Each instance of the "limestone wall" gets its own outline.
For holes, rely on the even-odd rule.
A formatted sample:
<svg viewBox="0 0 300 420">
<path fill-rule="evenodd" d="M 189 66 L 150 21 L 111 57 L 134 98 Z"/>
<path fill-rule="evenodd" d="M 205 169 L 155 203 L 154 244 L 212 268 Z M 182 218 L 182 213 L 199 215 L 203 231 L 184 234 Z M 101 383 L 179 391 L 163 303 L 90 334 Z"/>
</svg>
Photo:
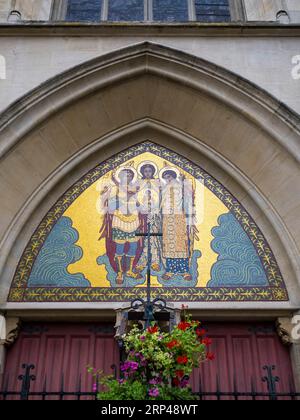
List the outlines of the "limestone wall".
<svg viewBox="0 0 300 420">
<path fill-rule="evenodd" d="M 8 14 L 11 7 L 11 0 L 1 0 L 0 3 L 0 20 L 1 22 L 5 22 L 7 19 Z"/>
<path fill-rule="evenodd" d="M 25 37 L 1 37 L 0 54 L 6 58 L 7 76 L 6 80 L 0 80 L 0 111 L 38 85 L 59 74 L 79 64 L 115 50 L 146 41 L 171 47 L 205 59 L 232 71 L 256 84 L 270 93 L 300 114 L 300 81 L 292 78 L 292 69 L 296 66 L 292 63 L 293 57 L 300 56 L 299 38 L 293 37 L 256 38 L 234 37 L 170 37 L 158 35 L 154 36 L 125 36 L 126 28 L 122 36 L 90 37 Z"/>
<path fill-rule="evenodd" d="M 300 22 L 300 1 L 298 0 L 285 0 L 287 5 L 288 9 L 291 19 L 292 23 Z"/>
<path fill-rule="evenodd" d="M 52 0 L 15 0 L 15 9 L 21 12 L 22 19 L 27 20 L 49 20 L 50 12 L 51 10 Z"/>
<path fill-rule="evenodd" d="M 16 10 L 20 12 L 22 20 L 41 20 L 48 21 L 50 16 L 52 5 L 52 0 L 0 0 L 0 22 L 7 22 L 9 15 L 12 10 Z"/>
<path fill-rule="evenodd" d="M 245 5 L 247 20 L 252 21 L 276 21 L 276 16 L 278 11 L 286 8 L 284 4 L 284 0 L 246 0 L 244 3 Z"/>
<path fill-rule="evenodd" d="M 288 12 L 291 23 L 300 23 L 300 0 L 245 0 L 245 6 L 247 18 L 248 21 L 276 21 L 276 15 L 280 10 L 284 10 Z"/>
</svg>

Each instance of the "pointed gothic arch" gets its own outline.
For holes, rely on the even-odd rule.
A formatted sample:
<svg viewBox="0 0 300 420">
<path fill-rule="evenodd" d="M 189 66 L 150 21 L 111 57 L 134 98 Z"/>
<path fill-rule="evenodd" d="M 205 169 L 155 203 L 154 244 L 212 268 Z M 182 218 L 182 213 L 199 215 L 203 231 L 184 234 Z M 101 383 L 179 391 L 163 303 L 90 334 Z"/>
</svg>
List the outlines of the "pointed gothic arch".
<svg viewBox="0 0 300 420">
<path fill-rule="evenodd" d="M 271 162 L 281 164 L 282 159 L 296 181 L 299 174 L 299 117 L 291 112 L 266 93 L 244 80 L 215 65 L 168 48 L 146 43 L 128 48 L 88 62 L 44 84 L 2 114 L 0 140 L 2 159 L 0 166 L 3 176 L 1 189 L 7 191 L 7 186 L 12 186 L 4 211 L 1 229 L 3 254 L 1 258 L 1 281 L 2 301 L 6 300 L 12 277 L 12 265 L 16 265 L 32 233 L 46 212 L 60 195 L 87 169 L 102 156 L 107 157 L 125 148 L 122 144 L 138 143 L 137 133 L 149 139 L 153 138 L 166 145 L 175 139 L 182 154 L 197 161 L 205 159 L 217 178 L 219 171 L 226 185 L 234 184 L 235 195 L 245 202 L 271 243 L 292 298 L 291 305 L 297 305 L 299 295 L 298 276 L 298 230 L 292 225 L 295 218 L 294 207 L 284 208 L 287 204 L 284 197 L 279 197 L 280 188 L 275 192 L 263 181 L 277 175 Z M 297 195 L 298 183 L 286 184 L 290 172 L 286 172 L 280 185 L 290 187 L 294 200 Z M 261 155 L 266 163 L 263 176 L 257 177 Z M 252 169 L 246 156 L 253 158 L 256 147 L 260 149 L 257 155 L 258 162 L 252 161 Z M 16 174 L 20 176 L 20 185 L 16 189 Z M 183 115 L 184 108 L 191 111 Z"/>
</svg>

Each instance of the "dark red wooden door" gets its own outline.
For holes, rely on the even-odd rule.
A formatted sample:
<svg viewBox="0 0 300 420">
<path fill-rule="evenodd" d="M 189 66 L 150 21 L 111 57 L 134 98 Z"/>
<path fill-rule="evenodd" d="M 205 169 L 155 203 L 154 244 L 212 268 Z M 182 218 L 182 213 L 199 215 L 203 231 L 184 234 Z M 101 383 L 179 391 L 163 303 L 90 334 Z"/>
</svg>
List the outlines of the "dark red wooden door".
<svg viewBox="0 0 300 420">
<path fill-rule="evenodd" d="M 92 391 L 93 379 L 87 372 L 87 366 L 93 366 L 107 374 L 113 374 L 112 365 L 118 365 L 119 359 L 119 353 L 114 336 L 113 325 L 105 324 L 58 324 L 54 323 L 40 324 L 32 323 L 24 325 L 17 341 L 8 352 L 5 373 L 6 379 L 9 374 L 9 389 L 20 391 L 20 382 L 17 378 L 19 374 L 23 373 L 21 368 L 23 363 L 36 365 L 35 371 L 36 381 L 32 383 L 31 391 L 36 392 L 42 391 L 46 381 L 47 391 L 56 392 L 60 390 L 63 376 L 64 387 L 65 391 L 73 392 L 77 390 L 81 380 L 81 390 L 87 392 Z"/>
<path fill-rule="evenodd" d="M 21 334 L 17 341 L 8 352 L 5 376 L 9 375 L 9 389 L 20 391 L 20 382 L 16 379 L 22 371 L 21 367 L 23 363 L 33 363 L 36 367 L 35 374 L 37 379 L 32 385 L 32 391 L 42 391 L 46 380 L 48 391 L 56 392 L 60 390 L 62 374 L 64 374 L 64 387 L 66 391 L 73 392 L 77 390 L 79 377 L 81 376 L 81 391 L 91 392 L 93 380 L 86 372 L 86 366 L 91 365 L 102 370 L 107 374 L 113 374 L 111 366 L 119 362 L 119 351 L 114 338 L 114 330 L 112 325 L 106 324 L 62 324 L 52 323 L 43 324 L 31 323 L 24 325 Z M 288 391 L 292 376 L 292 372 L 289 349 L 283 346 L 278 337 L 272 323 L 255 325 L 251 324 L 206 323 L 209 335 L 215 341 L 212 349 L 216 354 L 216 361 L 205 364 L 194 373 L 192 380 L 193 387 L 196 392 L 201 388 L 207 392 L 215 392 L 219 383 L 220 389 L 225 392 L 234 392 L 234 381 L 239 391 L 251 391 L 253 383 L 257 391 L 266 392 L 267 388 L 261 379 L 264 374 L 262 368 L 266 365 L 276 365 L 275 374 L 280 377 L 278 391 Z"/>
<path fill-rule="evenodd" d="M 215 392 L 217 387 L 224 392 L 234 392 L 236 387 L 236 389 L 244 392 L 251 392 L 253 386 L 259 392 L 267 392 L 267 384 L 262 381 L 262 377 L 267 374 L 262 368 L 267 365 L 276 367 L 273 375 L 279 377 L 280 381 L 277 385 L 278 392 L 288 392 L 293 381 L 293 376 L 289 348 L 283 346 L 277 334 L 273 323 L 257 324 L 259 325 L 243 323 L 232 324 L 222 323 L 215 324 L 211 323 L 206 325 L 208 331 L 208 335 L 213 339 L 212 351 L 216 354 L 216 359 L 214 362 L 206 363 L 194 373 L 192 382 L 195 390 L 201 389 L 207 392 Z"/>
</svg>

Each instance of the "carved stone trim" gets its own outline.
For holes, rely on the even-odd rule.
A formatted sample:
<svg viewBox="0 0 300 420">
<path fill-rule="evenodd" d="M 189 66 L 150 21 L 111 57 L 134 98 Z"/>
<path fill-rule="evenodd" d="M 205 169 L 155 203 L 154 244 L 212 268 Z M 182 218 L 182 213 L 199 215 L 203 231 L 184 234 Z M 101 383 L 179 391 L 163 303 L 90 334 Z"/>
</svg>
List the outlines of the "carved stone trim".
<svg viewBox="0 0 300 420">
<path fill-rule="evenodd" d="M 50 18 L 51 21 L 64 21 L 66 16 L 68 5 L 68 1 L 64 0 L 53 0 L 52 3 L 51 13 Z"/>
<path fill-rule="evenodd" d="M 4 316 L 5 315 L 0 314 L 0 345 L 3 344 L 6 338 L 6 320 Z"/>
<path fill-rule="evenodd" d="M 244 0 L 229 0 L 230 10 L 231 14 L 231 18 L 233 22 L 245 22 L 246 20 L 246 14 L 245 9 Z"/>
<path fill-rule="evenodd" d="M 284 346 L 290 346 L 293 344 L 293 340 L 291 334 L 292 327 L 291 320 L 288 318 L 278 318 L 276 322 L 276 330 L 279 337 Z"/>
<path fill-rule="evenodd" d="M 6 321 L 6 337 L 3 341 L 2 339 L 0 343 L 1 344 L 8 347 L 14 344 L 19 335 L 20 330 L 21 326 L 21 323 L 19 318 L 7 318 Z"/>
</svg>

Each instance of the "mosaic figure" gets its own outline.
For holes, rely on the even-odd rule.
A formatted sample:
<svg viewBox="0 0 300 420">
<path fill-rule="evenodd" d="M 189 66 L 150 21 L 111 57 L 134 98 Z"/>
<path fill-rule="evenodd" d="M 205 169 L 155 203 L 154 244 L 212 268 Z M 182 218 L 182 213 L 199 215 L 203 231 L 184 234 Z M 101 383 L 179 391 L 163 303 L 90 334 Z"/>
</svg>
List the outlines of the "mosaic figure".
<svg viewBox="0 0 300 420">
<path fill-rule="evenodd" d="M 141 207 L 141 211 L 146 215 L 147 221 L 147 226 L 150 225 L 151 233 L 159 233 L 161 230 L 160 203 L 160 196 L 159 179 L 157 178 L 158 172 L 157 165 L 151 161 L 144 161 L 139 166 L 138 171 L 141 176 L 139 198 L 139 203 Z M 152 265 L 151 267 L 154 272 L 159 272 L 161 268 L 161 239 L 157 237 L 151 237 L 151 257 Z M 144 271 L 147 266 L 148 260 L 148 239 L 146 238 L 144 242 L 144 248 L 140 260 L 139 259 L 137 270 L 141 272 Z"/>
<path fill-rule="evenodd" d="M 163 256 L 165 260 L 165 268 L 166 272 L 162 279 L 168 281 L 178 275 L 182 276 L 187 281 L 191 281 L 192 277 L 190 270 L 190 262 L 193 252 L 193 227 L 192 215 L 191 211 L 194 192 L 190 185 L 185 180 L 178 169 L 174 167 L 166 167 L 161 171 L 160 176 L 162 183 L 162 200 L 161 204 L 162 220 L 163 242 Z"/>
<path fill-rule="evenodd" d="M 136 265 L 141 255 L 143 247 L 143 242 L 136 233 L 145 231 L 146 227 L 146 217 L 139 212 L 139 207 L 137 195 L 139 191 L 139 187 L 137 183 L 137 171 L 132 167 L 128 166 L 119 168 L 112 176 L 112 185 L 106 186 L 100 194 L 103 206 L 106 210 L 106 214 L 100 232 L 100 240 L 105 238 L 106 242 L 106 251 L 111 265 L 117 275 L 116 283 L 122 286 L 125 274 L 128 278 L 137 279 L 141 277 L 135 270 Z"/>
</svg>

